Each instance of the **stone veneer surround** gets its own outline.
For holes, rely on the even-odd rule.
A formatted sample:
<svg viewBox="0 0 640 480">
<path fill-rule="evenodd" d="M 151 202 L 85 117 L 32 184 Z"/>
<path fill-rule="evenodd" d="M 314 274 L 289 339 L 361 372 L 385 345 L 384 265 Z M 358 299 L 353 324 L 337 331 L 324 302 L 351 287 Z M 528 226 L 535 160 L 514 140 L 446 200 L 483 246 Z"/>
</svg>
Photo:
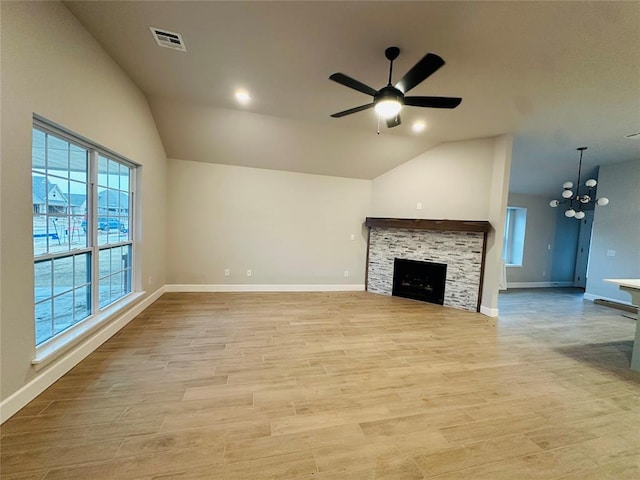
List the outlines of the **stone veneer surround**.
<svg viewBox="0 0 640 480">
<path fill-rule="evenodd" d="M 483 270 L 483 254 L 486 232 L 472 231 L 450 231 L 374 226 L 370 225 L 367 273 L 367 290 L 374 293 L 392 295 L 394 259 L 399 258 L 447 264 L 444 305 L 472 311 L 478 311 Z"/>
</svg>

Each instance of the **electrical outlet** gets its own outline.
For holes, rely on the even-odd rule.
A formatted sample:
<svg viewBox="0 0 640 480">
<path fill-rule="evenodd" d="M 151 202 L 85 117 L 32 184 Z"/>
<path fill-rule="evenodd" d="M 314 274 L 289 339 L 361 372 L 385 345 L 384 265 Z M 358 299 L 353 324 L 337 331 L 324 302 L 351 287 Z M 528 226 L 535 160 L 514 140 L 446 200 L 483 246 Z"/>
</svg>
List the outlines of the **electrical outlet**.
<svg viewBox="0 0 640 480">
<path fill-rule="evenodd" d="M 150 286 L 152 284 L 153 278 L 152 276 L 148 276 L 148 285 Z"/>
<path fill-rule="evenodd" d="M 250 270 L 247 270 L 247 277 L 251 277 L 252 275 L 252 270 L 248 269 Z"/>
<path fill-rule="evenodd" d="M 418 202 L 416 208 L 418 210 L 422 210 L 422 203 L 420 202 Z"/>
<path fill-rule="evenodd" d="M 616 251 L 614 250 L 608 250 L 607 249 L 606 256 L 611 257 L 615 257 L 616 255 Z"/>
<path fill-rule="evenodd" d="M 230 275 L 230 269 L 225 269 L 224 271 L 224 275 L 225 277 L 229 277 Z"/>
<path fill-rule="evenodd" d="M 350 236 L 350 240 L 353 241 L 355 240 L 355 234 L 352 233 Z"/>
<path fill-rule="evenodd" d="M 349 277 L 349 271 L 347 270 L 344 271 L 344 276 L 345 278 Z"/>
</svg>

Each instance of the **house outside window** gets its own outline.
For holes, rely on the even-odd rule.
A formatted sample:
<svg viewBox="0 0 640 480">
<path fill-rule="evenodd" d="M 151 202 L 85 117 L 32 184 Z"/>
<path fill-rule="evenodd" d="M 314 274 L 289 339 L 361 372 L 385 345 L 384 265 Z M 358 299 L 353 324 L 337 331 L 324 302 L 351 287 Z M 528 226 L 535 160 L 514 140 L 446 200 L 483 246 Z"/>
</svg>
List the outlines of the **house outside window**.
<svg viewBox="0 0 640 480">
<path fill-rule="evenodd" d="M 38 118 L 34 118 L 32 141 L 32 180 L 35 324 L 35 344 L 39 346 L 86 320 L 95 316 L 133 291 L 133 261 L 132 214 L 136 165 L 104 149 Z"/>
</svg>

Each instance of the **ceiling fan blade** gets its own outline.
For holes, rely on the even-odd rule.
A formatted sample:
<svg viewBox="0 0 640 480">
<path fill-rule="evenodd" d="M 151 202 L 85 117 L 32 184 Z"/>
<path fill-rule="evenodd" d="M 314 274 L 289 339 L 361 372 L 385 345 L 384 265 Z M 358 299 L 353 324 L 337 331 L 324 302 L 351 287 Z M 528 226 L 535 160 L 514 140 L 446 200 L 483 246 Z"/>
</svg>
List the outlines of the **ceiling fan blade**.
<svg viewBox="0 0 640 480">
<path fill-rule="evenodd" d="M 397 126 L 401 124 L 401 119 L 399 114 L 394 117 L 393 117 L 386 119 L 386 124 L 388 128 L 392 128 Z"/>
<path fill-rule="evenodd" d="M 373 107 L 375 103 L 371 102 L 373 103 L 363 105 L 346 110 L 336 113 L 332 114 L 331 117 L 335 118 L 339 118 L 344 116 L 362 111 Z"/>
<path fill-rule="evenodd" d="M 404 98 L 404 105 L 423 107 L 440 108 L 451 109 L 456 108 L 461 102 L 463 98 L 453 97 L 445 97 L 423 96 L 412 96 Z"/>
<path fill-rule="evenodd" d="M 378 92 L 373 88 L 366 85 L 361 82 L 341 73 L 334 73 L 328 78 L 338 83 L 368 95 L 375 96 Z"/>
<path fill-rule="evenodd" d="M 444 60 L 436 54 L 428 53 L 415 65 L 403 77 L 395 86 L 405 94 L 435 72 L 445 64 Z"/>
</svg>

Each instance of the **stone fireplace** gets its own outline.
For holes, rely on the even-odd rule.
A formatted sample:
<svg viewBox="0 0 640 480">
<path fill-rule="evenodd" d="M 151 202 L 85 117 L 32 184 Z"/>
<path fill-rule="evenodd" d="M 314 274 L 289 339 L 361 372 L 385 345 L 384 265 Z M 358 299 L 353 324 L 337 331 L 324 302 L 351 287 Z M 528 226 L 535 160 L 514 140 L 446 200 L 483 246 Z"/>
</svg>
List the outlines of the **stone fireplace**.
<svg viewBox="0 0 640 480">
<path fill-rule="evenodd" d="M 426 263 L 445 266 L 444 290 L 441 304 L 470 311 L 479 311 L 480 307 L 487 234 L 492 227 L 487 221 L 467 221 L 376 218 L 367 217 L 365 224 L 369 229 L 367 260 L 366 289 L 371 292 L 389 295 L 394 294 L 394 272 L 398 259 L 408 261 L 411 265 Z M 413 289 L 417 294 L 427 293 L 435 288 L 430 279 L 432 274 L 427 274 L 428 279 L 422 279 L 418 276 L 404 279 L 406 284 L 414 282 Z M 433 301 L 414 296 L 413 298 L 426 301 Z"/>
</svg>

